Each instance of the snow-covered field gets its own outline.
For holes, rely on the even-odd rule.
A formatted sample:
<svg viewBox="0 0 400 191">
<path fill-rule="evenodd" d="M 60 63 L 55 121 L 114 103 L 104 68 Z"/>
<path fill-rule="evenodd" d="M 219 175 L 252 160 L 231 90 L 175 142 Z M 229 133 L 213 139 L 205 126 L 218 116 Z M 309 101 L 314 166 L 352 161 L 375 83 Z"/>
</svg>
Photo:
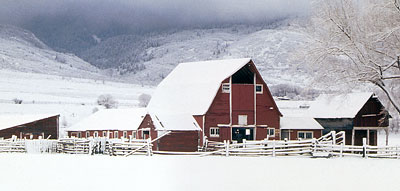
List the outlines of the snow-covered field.
<svg viewBox="0 0 400 191">
<path fill-rule="evenodd" d="M 119 108 L 138 107 L 138 97 L 143 93 L 152 94 L 154 87 L 129 84 L 98 80 L 62 77 L 53 75 L 25 73 L 8 70 L 0 70 L 0 114 L 61 114 L 60 122 L 69 126 L 74 123 L 91 114 L 95 107 L 103 108 L 95 104 L 98 96 L 104 94 L 111 94 L 119 104 Z M 15 104 L 11 101 L 15 98 L 23 100 L 22 104 Z"/>
<path fill-rule="evenodd" d="M 321 159 L 281 157 L 209 157 L 187 156 L 154 156 L 150 157 L 142 156 L 121 157 L 49 154 L 45 155 L 13 154 L 0 154 L 0 162 L 2 166 L 0 176 L 1 190 L 28 190 L 35 191 L 56 190 L 60 191 L 81 190 L 167 190 L 175 191 L 182 190 L 232 190 L 305 190 L 309 191 L 316 190 L 332 191 L 343 190 L 398 190 L 400 186 L 397 169 L 400 169 L 400 164 L 399 160 L 377 159 L 345 158 Z"/>
</svg>

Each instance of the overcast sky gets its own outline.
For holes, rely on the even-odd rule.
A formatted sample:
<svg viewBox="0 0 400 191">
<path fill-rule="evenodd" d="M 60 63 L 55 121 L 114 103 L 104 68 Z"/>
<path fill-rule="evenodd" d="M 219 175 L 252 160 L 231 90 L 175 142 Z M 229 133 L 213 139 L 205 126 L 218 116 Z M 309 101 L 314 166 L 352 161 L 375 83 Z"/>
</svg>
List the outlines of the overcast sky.
<svg viewBox="0 0 400 191">
<path fill-rule="evenodd" d="M 74 16 L 93 24 L 98 25 L 108 25 L 111 21 L 134 26 L 132 27 L 164 27 L 189 26 L 226 23 L 242 23 L 265 22 L 290 16 L 300 16 L 307 15 L 309 11 L 309 4 L 308 0 L 1 0 L 0 13 L 0 23 L 14 24 L 18 25 L 28 21 L 35 16 L 43 16 L 50 17 L 63 15 Z"/>
</svg>

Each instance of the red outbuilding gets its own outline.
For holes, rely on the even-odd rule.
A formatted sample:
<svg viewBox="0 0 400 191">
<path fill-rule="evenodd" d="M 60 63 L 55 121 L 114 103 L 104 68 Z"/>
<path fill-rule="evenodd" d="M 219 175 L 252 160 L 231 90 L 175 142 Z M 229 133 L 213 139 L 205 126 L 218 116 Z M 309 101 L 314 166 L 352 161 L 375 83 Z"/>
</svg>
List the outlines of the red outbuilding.
<svg viewBox="0 0 400 191">
<path fill-rule="evenodd" d="M 35 114 L 33 115 L 0 115 L 0 137 L 5 138 L 10 138 L 14 135 L 20 138 L 25 138 L 29 139 L 31 138 L 36 139 L 40 137 L 45 138 L 53 139 L 57 139 L 59 134 L 59 114 Z"/>
<path fill-rule="evenodd" d="M 167 132 L 171 132 L 159 140 L 159 150 L 188 151 L 196 151 L 198 146 L 202 146 L 205 139 L 221 142 L 225 140 L 240 142 L 244 139 L 249 140 L 276 139 L 280 139 L 280 120 L 281 114 L 266 84 L 251 59 L 245 58 L 243 59 L 218 60 L 198 62 L 181 63 L 159 84 L 149 104 L 148 109 L 155 127 L 158 137 Z"/>
</svg>

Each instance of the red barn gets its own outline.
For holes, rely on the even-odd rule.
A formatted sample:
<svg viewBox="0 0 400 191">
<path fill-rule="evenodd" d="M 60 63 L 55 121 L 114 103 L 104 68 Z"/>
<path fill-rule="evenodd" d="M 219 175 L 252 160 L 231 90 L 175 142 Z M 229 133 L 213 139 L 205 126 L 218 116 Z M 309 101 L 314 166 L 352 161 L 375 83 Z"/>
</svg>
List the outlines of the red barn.
<svg viewBox="0 0 400 191">
<path fill-rule="evenodd" d="M 5 138 L 10 138 L 14 135 L 20 138 L 32 138 L 36 139 L 40 136 L 43 138 L 57 139 L 59 134 L 59 114 L 54 115 L 46 114 L 38 114 L 36 115 L 4 115 L 0 116 L 0 137 Z"/>
<path fill-rule="evenodd" d="M 267 86 L 250 58 L 240 59 L 220 60 L 197 62 L 181 63 L 159 84 L 148 106 L 154 124 L 155 130 L 159 136 L 168 131 L 172 132 L 158 141 L 159 150 L 192 151 L 196 151 L 198 146 L 202 146 L 205 137 L 213 141 L 222 141 L 227 140 L 240 142 L 244 139 L 249 140 L 263 140 L 269 135 L 270 139 L 280 139 L 280 120 L 281 114 L 273 99 Z"/>
<path fill-rule="evenodd" d="M 327 133 L 331 131 L 346 131 L 346 145 L 363 145 L 362 139 L 366 137 L 367 144 L 372 145 L 377 145 L 377 136 L 378 130 L 388 128 L 389 124 L 389 114 L 383 105 L 375 95 L 371 92 L 363 92 L 361 93 L 353 93 L 336 95 L 328 94 L 323 94 L 318 97 L 315 102 L 312 103 L 309 111 L 312 116 L 325 128 L 323 133 Z"/>
</svg>

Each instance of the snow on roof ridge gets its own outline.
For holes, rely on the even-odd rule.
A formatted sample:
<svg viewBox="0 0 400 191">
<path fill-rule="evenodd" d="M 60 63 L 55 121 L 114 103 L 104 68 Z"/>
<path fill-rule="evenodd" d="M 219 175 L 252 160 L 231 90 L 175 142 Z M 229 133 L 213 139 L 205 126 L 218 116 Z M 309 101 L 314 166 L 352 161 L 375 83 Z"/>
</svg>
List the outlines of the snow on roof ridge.
<svg viewBox="0 0 400 191">
<path fill-rule="evenodd" d="M 315 118 L 354 118 L 359 111 L 374 94 L 373 92 L 355 92 L 357 93 L 335 94 L 321 94 L 311 105 L 309 111 L 310 115 Z"/>
<path fill-rule="evenodd" d="M 68 128 L 67 131 L 77 131 L 98 130 L 137 130 L 142 121 L 144 117 L 148 114 L 147 108 L 125 108 L 123 109 L 104 109 L 97 112 L 82 120 L 76 124 Z"/>
</svg>

